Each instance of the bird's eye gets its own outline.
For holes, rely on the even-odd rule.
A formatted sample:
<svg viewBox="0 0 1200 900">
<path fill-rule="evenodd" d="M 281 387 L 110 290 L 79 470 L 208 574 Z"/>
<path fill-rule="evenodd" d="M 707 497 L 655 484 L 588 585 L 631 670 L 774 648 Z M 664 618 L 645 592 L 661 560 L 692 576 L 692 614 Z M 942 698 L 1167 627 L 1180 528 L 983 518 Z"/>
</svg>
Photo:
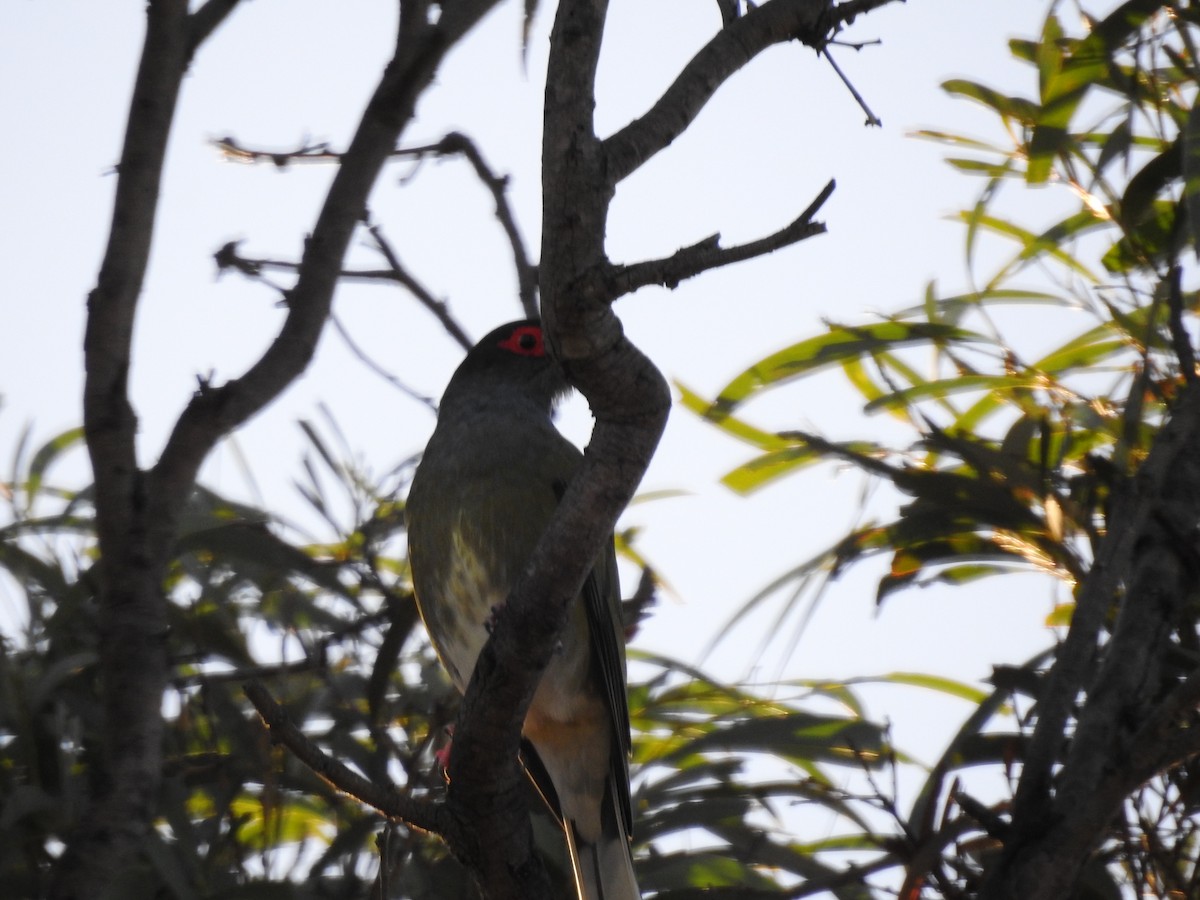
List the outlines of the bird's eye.
<svg viewBox="0 0 1200 900">
<path fill-rule="evenodd" d="M 546 354 L 542 332 L 539 326 L 533 325 L 523 325 L 513 330 L 506 339 L 500 342 L 499 346 L 517 355 L 532 357 L 544 357 Z"/>
</svg>

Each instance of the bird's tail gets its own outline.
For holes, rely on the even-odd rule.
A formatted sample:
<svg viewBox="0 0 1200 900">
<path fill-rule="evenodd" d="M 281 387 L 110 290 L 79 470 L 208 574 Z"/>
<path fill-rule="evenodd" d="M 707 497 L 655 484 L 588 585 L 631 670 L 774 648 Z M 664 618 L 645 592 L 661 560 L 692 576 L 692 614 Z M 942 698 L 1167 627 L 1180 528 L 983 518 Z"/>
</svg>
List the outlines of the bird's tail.
<svg viewBox="0 0 1200 900">
<path fill-rule="evenodd" d="M 567 823 L 566 832 L 579 900 L 640 900 L 641 896 L 634 874 L 630 845 L 621 828 L 606 829 L 597 842 L 590 842 L 581 838 L 577 833 L 573 823 Z"/>
</svg>

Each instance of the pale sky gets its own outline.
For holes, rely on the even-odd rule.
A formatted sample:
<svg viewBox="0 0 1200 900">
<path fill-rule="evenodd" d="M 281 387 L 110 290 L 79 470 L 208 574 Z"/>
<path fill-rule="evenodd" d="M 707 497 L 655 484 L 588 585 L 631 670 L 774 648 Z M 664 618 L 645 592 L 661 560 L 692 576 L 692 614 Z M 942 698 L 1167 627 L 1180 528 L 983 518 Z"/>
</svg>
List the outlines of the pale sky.
<svg viewBox="0 0 1200 900">
<path fill-rule="evenodd" d="M 853 322 L 914 303 L 934 277 L 946 292 L 964 287 L 963 233 L 944 217 L 970 202 L 979 186 L 943 163 L 944 148 L 905 135 L 924 126 L 1001 138 L 989 116 L 938 88 L 949 77 L 971 77 L 1013 93 L 1033 93 L 1036 73 L 1007 54 L 1008 37 L 1037 35 L 1045 0 L 911 0 L 860 19 L 845 39 L 883 44 L 836 51 L 839 63 L 885 127 L 863 128 L 864 115 L 826 63 L 799 44 L 773 48 L 723 87 L 684 137 L 621 187 L 609 226 L 609 254 L 619 262 L 664 255 L 718 230 L 729 241 L 751 240 L 786 224 L 835 176 L 839 187 L 821 214 L 830 232 L 775 254 L 693 279 L 674 292 L 648 288 L 617 304 L 628 332 L 668 375 L 709 396 L 752 361 L 817 331 L 821 318 Z M 256 0 L 243 5 L 201 50 L 185 83 L 171 147 L 153 260 L 137 324 L 132 396 L 141 418 L 140 459 L 149 465 L 201 374 L 235 377 L 255 358 L 283 319 L 271 291 L 229 275 L 216 281 L 211 254 L 226 241 L 243 238 L 246 255 L 296 259 L 332 170 L 299 165 L 286 172 L 225 162 L 209 142 L 227 134 L 247 146 L 286 151 L 311 138 L 343 148 L 389 51 L 396 5 L 388 0 Z M 6 0 L 0 8 L 0 104 L 9 159 L 0 183 L 0 285 L 8 337 L 0 362 L 0 472 L 27 421 L 39 441 L 80 422 L 84 300 L 95 279 L 110 211 L 112 178 L 142 32 L 141 0 Z M 688 496 L 637 505 L 622 522 L 641 528 L 639 546 L 674 587 L 635 645 L 693 662 L 715 626 L 757 589 L 845 532 L 857 520 L 862 481 L 856 474 L 809 470 L 751 498 L 734 496 L 716 482 L 753 453 L 677 408 L 643 490 L 687 490 Z M 1023 576 L 964 589 L 902 593 L 874 611 L 875 566 L 836 582 L 783 671 L 787 677 L 832 678 L 913 669 L 978 681 L 998 662 L 1021 662 L 1052 640 L 1041 623 L 1057 597 L 1047 581 Z M 407 265 L 477 337 L 518 313 L 514 277 L 489 199 L 462 162 L 427 163 L 401 187 L 412 165 L 397 162 L 378 185 L 371 209 Z M 509 0 L 449 59 L 404 143 L 421 144 L 458 129 L 473 137 L 496 171 L 511 175 L 511 200 L 532 253 L 538 242 L 540 100 L 551 3 L 538 16 L 525 69 L 519 48 L 521 4 Z M 336 336 L 327 333 L 312 369 L 285 397 L 235 436 L 270 507 L 309 522 L 293 487 L 304 442 L 295 421 L 328 404 L 362 461 L 379 474 L 422 448 L 433 417 L 358 363 Z M 614 0 L 601 72 L 596 122 L 607 134 L 641 112 L 720 23 L 715 3 L 702 0 Z M 405 293 L 385 287 L 344 286 L 336 299 L 336 313 L 370 355 L 415 389 L 436 397 L 461 356 L 436 322 Z M 750 417 L 765 427 L 817 429 L 833 436 L 904 435 L 881 417 L 866 418 L 835 375 L 751 407 Z M 870 714 L 893 721 L 897 742 L 927 759 L 970 711 L 961 701 L 926 702 L 891 688 L 868 693 Z M 251 499 L 235 452 L 226 445 L 204 466 L 203 481 L 235 499 Z M 709 665 L 723 678 L 746 676 L 763 620 L 743 638 L 725 644 Z M 563 424 L 580 443 L 586 440 L 587 416 L 576 410 Z M 77 485 L 86 476 L 81 452 L 58 476 Z M 0 627 L 12 622 L 14 598 L 0 593 Z M 351 262 L 380 265 L 361 241 Z M 756 674 L 774 677 L 781 662 L 768 657 Z"/>
</svg>

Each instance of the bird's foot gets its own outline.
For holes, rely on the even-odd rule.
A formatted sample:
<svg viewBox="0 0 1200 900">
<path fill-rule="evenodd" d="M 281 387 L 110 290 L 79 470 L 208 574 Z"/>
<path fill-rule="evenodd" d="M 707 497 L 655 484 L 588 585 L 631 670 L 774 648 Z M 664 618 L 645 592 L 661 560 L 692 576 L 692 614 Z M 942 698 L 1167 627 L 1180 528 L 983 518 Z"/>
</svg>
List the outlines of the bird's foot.
<svg viewBox="0 0 1200 900">
<path fill-rule="evenodd" d="M 452 723 L 445 726 L 444 731 L 446 737 L 445 742 L 442 746 L 434 751 L 433 755 L 435 760 L 444 779 L 448 781 L 448 768 L 453 740 L 454 724 Z"/>
</svg>

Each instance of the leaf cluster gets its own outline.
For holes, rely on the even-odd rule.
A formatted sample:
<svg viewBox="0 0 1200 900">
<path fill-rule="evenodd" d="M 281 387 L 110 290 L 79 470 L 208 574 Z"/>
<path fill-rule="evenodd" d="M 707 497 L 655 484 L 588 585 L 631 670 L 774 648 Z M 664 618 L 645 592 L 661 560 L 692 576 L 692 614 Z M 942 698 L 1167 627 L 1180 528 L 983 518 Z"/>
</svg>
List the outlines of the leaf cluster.
<svg viewBox="0 0 1200 900">
<path fill-rule="evenodd" d="M 312 744 L 373 782 L 413 796 L 439 796 L 445 789 L 437 756 L 460 703 L 424 638 L 411 595 L 403 549 L 403 504 L 397 499 L 412 466 L 409 460 L 379 478 L 354 465 L 348 444 L 329 415 L 323 424 L 300 423 L 309 446 L 295 486 L 329 536 L 310 538 L 263 509 L 232 502 L 202 487 L 194 491 L 169 570 L 171 682 L 164 700 L 164 784 L 148 849 L 120 880 L 143 897 L 360 897 L 373 888 L 381 896 L 428 897 L 471 896 L 475 887 L 439 840 L 388 819 L 339 791 L 271 742 L 241 688 L 248 678 L 267 683 Z M 645 657 L 635 669 L 647 674 L 631 686 L 639 878 L 658 897 L 683 897 L 700 887 L 787 897 L 798 880 L 834 886 L 838 897 L 862 898 L 864 872 L 839 862 L 849 848 L 880 854 L 875 840 L 862 836 L 805 844 L 790 836 L 782 821 L 793 806 L 821 808 L 861 829 L 867 825 L 829 767 L 880 769 L 892 756 L 885 731 L 868 721 L 848 688 L 838 694 L 834 712 L 809 712 L 816 691 L 796 702 L 771 701 L 668 660 Z M 82 443 L 74 429 L 28 453 L 22 441 L 5 491 L 11 516 L 0 543 L 0 565 L 28 618 L 0 654 L 0 875 L 19 897 L 43 893 L 58 843 L 70 832 L 98 750 L 103 698 L 96 645 L 102 627 L 94 594 L 95 541 L 91 489 L 66 489 L 51 478 L 53 467 Z M 560 831 L 540 812 L 536 834 L 552 870 L 565 877 Z"/>
<path fill-rule="evenodd" d="M 991 111 L 1005 139 L 998 142 L 942 131 L 920 133 L 952 148 L 949 164 L 984 183 L 973 205 L 956 216 L 963 223 L 971 289 L 947 294 L 931 282 L 920 302 L 865 323 L 827 322 L 822 331 L 756 361 L 709 400 L 680 385 L 682 404 L 755 450 L 755 455 L 722 479 L 732 489 L 748 493 L 822 462 L 855 469 L 893 489 L 899 501 L 890 516 L 858 526 L 749 601 L 739 618 L 788 581 L 800 585 L 793 596 L 874 556 L 888 559 L 876 593 L 880 603 L 903 588 L 963 584 L 1016 572 L 1040 573 L 1059 585 L 1060 604 L 1047 623 L 1078 631 L 1080 666 L 1054 652 L 1018 667 L 998 669 L 996 685 L 938 765 L 940 769 L 971 743 L 994 742 L 988 762 L 1003 766 L 1015 787 L 1038 718 L 1048 675 L 1066 706 L 1038 754 L 1046 773 L 1068 754 L 1072 729 L 1088 717 L 1072 706 L 1086 692 L 1102 708 L 1101 683 L 1088 684 L 1106 649 L 1126 640 L 1117 620 L 1136 600 L 1139 548 L 1129 552 L 1130 572 L 1104 573 L 1097 563 L 1140 527 L 1137 510 L 1167 509 L 1147 486 L 1146 461 L 1169 445 L 1167 422 L 1188 428 L 1183 398 L 1197 378 L 1192 336 L 1198 297 L 1188 277 L 1200 227 L 1196 44 L 1199 22 L 1194 4 L 1127 0 L 1070 35 L 1059 18 L 1065 3 L 1052 3 L 1038 39 L 1010 41 L 1013 58 L 1033 70 L 1034 95 L 1010 95 L 966 78 L 946 82 L 944 88 Z M 1114 818 L 1093 823 L 1095 854 L 1075 861 L 1080 896 L 1117 896 L 1120 882 L 1152 896 L 1192 896 L 1200 877 L 1191 822 L 1196 812 L 1188 750 L 1132 786 Z M 943 896 L 974 896 L 1024 823 L 1008 799 L 984 805 L 938 778 L 928 782 L 914 813 L 902 821 L 907 835 L 926 833 L 933 844 L 909 860 L 902 897 L 934 885 Z M 762 427 L 754 422 L 753 401 L 830 371 L 842 374 L 868 414 L 886 415 L 902 426 L 909 440 L 832 439 L 812 430 Z M 1170 697 L 1195 670 L 1198 617 L 1192 592 L 1171 593 L 1169 621 L 1140 651 L 1166 659 L 1139 702 Z M 998 704 L 1017 692 L 1030 703 L 1012 736 L 982 732 Z M 1098 634 L 1075 615 L 1088 589 L 1099 596 Z M 1179 468 L 1173 490 L 1178 495 L 1191 491 L 1186 472 Z M 1050 222 L 1027 223 L 1050 199 Z M 938 826 L 930 830 L 937 795 L 945 805 Z"/>
</svg>

